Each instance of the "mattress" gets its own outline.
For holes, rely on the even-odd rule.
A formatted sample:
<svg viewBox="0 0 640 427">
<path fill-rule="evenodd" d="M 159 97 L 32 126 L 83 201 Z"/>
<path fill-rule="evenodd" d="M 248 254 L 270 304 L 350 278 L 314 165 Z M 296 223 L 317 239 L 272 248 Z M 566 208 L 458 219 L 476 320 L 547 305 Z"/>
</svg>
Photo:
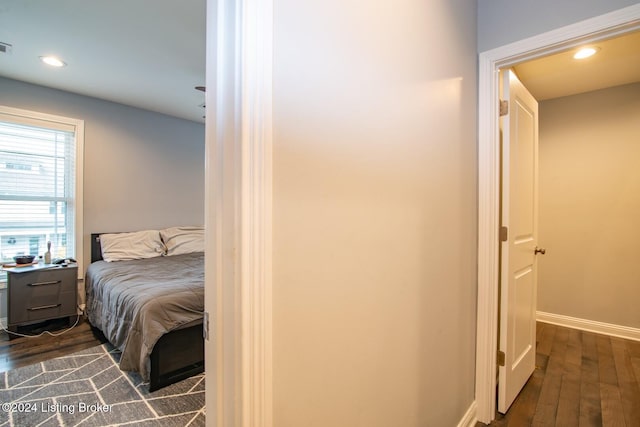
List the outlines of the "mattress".
<svg viewBox="0 0 640 427">
<path fill-rule="evenodd" d="M 192 253 L 183 255 L 167 256 L 136 260 L 111 262 L 99 261 L 91 264 L 87 270 L 85 282 L 87 296 L 86 307 L 88 319 L 92 325 L 100 329 L 111 343 L 121 350 L 120 370 L 138 372 L 145 381 L 149 379 L 150 364 L 149 357 L 155 344 L 161 336 L 170 331 L 181 328 L 190 323 L 202 319 L 204 308 L 204 253 Z"/>
</svg>

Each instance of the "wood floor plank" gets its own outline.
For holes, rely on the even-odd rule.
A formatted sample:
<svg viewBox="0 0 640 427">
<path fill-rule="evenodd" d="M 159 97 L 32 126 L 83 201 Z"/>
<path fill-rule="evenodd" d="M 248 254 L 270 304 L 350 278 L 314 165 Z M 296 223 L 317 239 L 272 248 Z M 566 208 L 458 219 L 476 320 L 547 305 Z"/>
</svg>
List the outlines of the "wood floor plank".
<svg viewBox="0 0 640 427">
<path fill-rule="evenodd" d="M 617 375 L 612 350 L 610 337 L 603 335 L 597 335 L 596 339 L 599 358 L 599 370 L 600 382 L 611 385 L 616 386 L 618 385 Z"/>
<path fill-rule="evenodd" d="M 597 362 L 598 360 L 597 338 L 597 334 L 585 331 L 581 331 L 582 351 L 582 359 L 588 359 Z"/>
<path fill-rule="evenodd" d="M 640 358 L 640 341 L 625 340 L 631 358 Z"/>
<path fill-rule="evenodd" d="M 622 426 L 626 426 L 623 413 L 623 405 L 620 390 L 618 384 L 618 380 L 610 337 L 602 335 L 597 335 L 597 342 L 599 361 L 600 391 L 603 425 L 613 427 Z"/>
<path fill-rule="evenodd" d="M 582 357 L 582 331 L 574 329 L 569 329 L 569 336 L 565 359 L 566 363 L 573 365 L 580 366 Z"/>
<path fill-rule="evenodd" d="M 569 331 L 565 328 L 556 328 L 553 341 L 550 352 L 546 371 L 532 423 L 533 426 L 545 426 L 554 425 L 554 421 L 556 417 L 564 368 L 564 362 L 569 336 Z"/>
<path fill-rule="evenodd" d="M 556 419 L 556 424 L 565 427 L 579 426 L 580 403 L 582 354 L 581 335 L 580 331 L 576 330 L 570 330 L 564 362 Z"/>
<path fill-rule="evenodd" d="M 600 389 L 600 383 L 585 382 L 583 381 L 580 386 L 580 402 L 579 425 L 581 427 L 602 427 L 602 411 Z"/>
<path fill-rule="evenodd" d="M 637 383 L 640 384 L 640 341 L 635 341 L 627 340 L 626 342 L 627 348 L 629 352 L 630 357 L 632 366 L 632 370 L 634 374 Z"/>
<path fill-rule="evenodd" d="M 582 356 L 581 373 L 580 396 L 580 404 L 579 427 L 602 427 L 602 416 L 600 394 L 600 387 L 598 361 L 598 353 L 595 333 L 582 332 Z"/>
<path fill-rule="evenodd" d="M 547 356 L 551 353 L 551 349 L 553 344 L 555 333 L 558 328 L 554 325 L 548 324 L 543 324 L 541 336 L 537 343 L 537 352 L 543 355 Z"/>
<path fill-rule="evenodd" d="M 637 358 L 633 357 L 635 358 L 631 358 L 631 361 L 632 367 L 636 380 L 637 383 L 640 384 L 640 357 Z"/>
<path fill-rule="evenodd" d="M 536 341 L 539 341 L 541 333 L 543 329 L 545 324 L 540 324 L 536 326 Z"/>
<path fill-rule="evenodd" d="M 608 383 L 600 383 L 600 389 L 602 412 L 602 418 L 603 426 L 612 427 L 626 427 L 626 425 L 623 413 L 623 409 L 619 387 Z"/>
<path fill-rule="evenodd" d="M 536 360 L 535 365 L 536 363 L 536 369 L 541 369 L 543 373 L 546 372 L 546 369 L 548 365 L 549 356 L 538 353 L 536 355 Z"/>
<path fill-rule="evenodd" d="M 532 375 L 523 389 L 514 402 L 507 415 L 505 426 L 514 427 L 532 425 L 533 419 L 540 394 L 540 390 L 545 376 L 544 370 L 536 366 Z"/>
<path fill-rule="evenodd" d="M 621 397 L 625 422 L 629 426 L 640 426 L 640 391 L 626 342 L 625 340 L 611 337 L 611 341 L 613 354 Z"/>
<path fill-rule="evenodd" d="M 549 324 L 541 323 L 537 323 L 536 328 L 536 339 L 537 347 L 539 347 L 539 344 L 543 336 L 543 333 Z"/>
</svg>

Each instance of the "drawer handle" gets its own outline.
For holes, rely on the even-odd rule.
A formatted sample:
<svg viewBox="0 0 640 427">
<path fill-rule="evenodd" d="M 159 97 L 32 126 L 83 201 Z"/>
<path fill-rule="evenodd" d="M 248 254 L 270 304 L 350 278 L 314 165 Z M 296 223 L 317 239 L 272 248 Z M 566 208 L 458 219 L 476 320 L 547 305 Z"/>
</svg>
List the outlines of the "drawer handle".
<svg viewBox="0 0 640 427">
<path fill-rule="evenodd" d="M 39 286 L 52 285 L 61 283 L 61 280 L 56 280 L 58 281 L 53 281 L 41 282 L 31 283 L 27 285 L 30 286 L 34 287 Z"/>
<path fill-rule="evenodd" d="M 31 311 L 35 311 L 47 309 L 56 308 L 62 305 L 60 304 L 56 304 L 52 305 L 49 305 L 37 307 L 28 308 L 27 310 Z"/>
</svg>

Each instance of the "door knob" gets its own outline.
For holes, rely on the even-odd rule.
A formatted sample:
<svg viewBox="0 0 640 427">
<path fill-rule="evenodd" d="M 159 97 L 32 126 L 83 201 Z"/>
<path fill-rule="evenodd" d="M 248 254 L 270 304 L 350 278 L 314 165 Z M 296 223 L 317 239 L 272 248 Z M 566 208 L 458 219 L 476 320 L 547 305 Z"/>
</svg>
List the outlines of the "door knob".
<svg viewBox="0 0 640 427">
<path fill-rule="evenodd" d="M 534 251 L 534 254 L 538 254 L 539 253 L 543 255 L 547 252 L 546 251 L 544 248 L 540 248 L 536 247 Z"/>
</svg>

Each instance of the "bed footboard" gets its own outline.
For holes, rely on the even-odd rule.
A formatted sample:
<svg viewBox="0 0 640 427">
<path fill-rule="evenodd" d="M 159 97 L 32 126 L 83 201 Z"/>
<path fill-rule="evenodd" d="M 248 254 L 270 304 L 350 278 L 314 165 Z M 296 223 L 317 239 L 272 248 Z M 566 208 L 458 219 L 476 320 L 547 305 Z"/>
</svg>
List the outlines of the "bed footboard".
<svg viewBox="0 0 640 427">
<path fill-rule="evenodd" d="M 204 371 L 204 342 L 201 323 L 182 329 L 172 331 L 162 336 L 155 345 L 150 357 L 151 367 L 149 391 L 153 391 L 200 373 Z"/>
</svg>

